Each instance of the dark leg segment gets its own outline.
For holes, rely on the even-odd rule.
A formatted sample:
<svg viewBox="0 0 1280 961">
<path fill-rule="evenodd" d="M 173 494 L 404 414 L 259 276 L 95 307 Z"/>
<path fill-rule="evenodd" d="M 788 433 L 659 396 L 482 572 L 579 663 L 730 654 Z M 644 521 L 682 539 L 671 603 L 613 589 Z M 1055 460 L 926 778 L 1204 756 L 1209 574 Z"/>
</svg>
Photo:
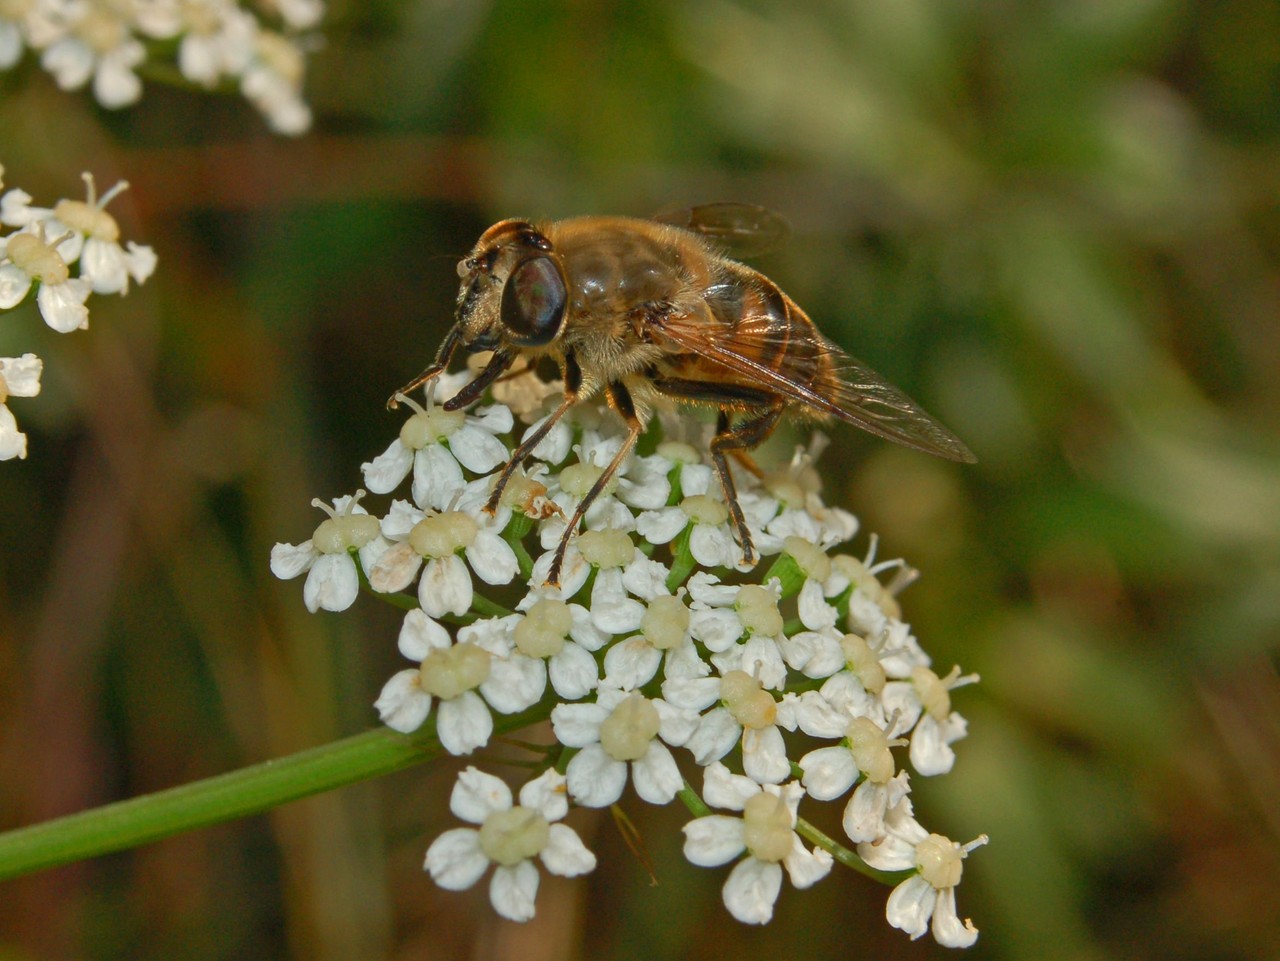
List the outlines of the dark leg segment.
<svg viewBox="0 0 1280 961">
<path fill-rule="evenodd" d="M 459 328 L 455 325 L 449 332 L 438 351 L 435 361 L 415 378 L 398 390 L 388 400 L 387 405 L 388 409 L 397 409 L 399 405 L 397 395 L 408 393 L 434 379 L 446 370 L 453 356 L 461 342 L 461 334 Z"/>
<path fill-rule="evenodd" d="M 488 364 L 479 375 L 443 404 L 445 411 L 454 411 L 467 406 L 480 398 L 486 389 L 506 371 L 514 361 L 514 356 L 500 350 L 493 355 Z"/>
<path fill-rule="evenodd" d="M 612 383 L 606 389 L 606 394 L 611 407 L 622 416 L 628 427 L 628 433 L 614 457 L 582 499 L 569 520 L 564 534 L 556 550 L 547 578 L 547 585 L 559 586 L 560 574 L 568 544 L 582 519 L 633 450 L 643 429 L 629 393 L 622 384 Z"/>
<path fill-rule="evenodd" d="M 722 410 L 717 420 L 717 434 L 711 442 L 710 451 L 720 479 L 733 524 L 738 532 L 746 563 L 754 563 L 758 558 L 736 492 L 725 455 L 726 451 L 734 455 L 761 444 L 774 431 L 785 406 L 779 401 L 775 406 L 734 427 L 730 426 L 728 411 Z"/>
</svg>

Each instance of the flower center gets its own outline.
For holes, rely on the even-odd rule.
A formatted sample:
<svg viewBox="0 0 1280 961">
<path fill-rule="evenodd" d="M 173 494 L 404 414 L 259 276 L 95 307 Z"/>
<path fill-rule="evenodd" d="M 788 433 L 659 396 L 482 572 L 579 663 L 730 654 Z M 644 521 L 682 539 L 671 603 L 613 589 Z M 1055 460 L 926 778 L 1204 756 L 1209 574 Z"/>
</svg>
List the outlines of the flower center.
<svg viewBox="0 0 1280 961">
<path fill-rule="evenodd" d="M 848 668 L 861 683 L 867 692 L 878 696 L 882 691 L 887 679 L 883 666 L 876 654 L 870 647 L 864 638 L 856 634 L 847 634 L 842 638 L 841 645 Z"/>
<path fill-rule="evenodd" d="M 451 555 L 472 545 L 479 530 L 479 525 L 470 515 L 459 511 L 448 511 L 429 516 L 418 522 L 409 533 L 408 542 L 421 556 L 428 558 L 438 558 Z"/>
<path fill-rule="evenodd" d="M 119 227 L 113 216 L 101 208 L 83 201 L 63 199 L 53 207 L 56 218 L 78 232 L 109 243 L 117 242 L 119 237 Z"/>
<path fill-rule="evenodd" d="M 543 598 L 534 603 L 514 628 L 513 635 L 516 648 L 529 657 L 544 658 L 558 654 L 564 647 L 566 636 L 572 626 L 572 614 L 569 605 L 559 599 Z"/>
<path fill-rule="evenodd" d="M 586 530 L 578 536 L 576 544 L 584 559 L 591 565 L 604 569 L 622 567 L 631 562 L 635 555 L 635 546 L 627 532 L 615 529 Z"/>
<path fill-rule="evenodd" d="M 932 834 L 915 846 L 915 862 L 921 876 L 935 889 L 953 888 L 960 882 L 963 868 L 962 862 L 964 850 L 947 838 L 936 834 Z"/>
<path fill-rule="evenodd" d="M 765 489 L 785 507 L 794 508 L 804 508 L 806 501 L 806 494 L 800 485 L 790 473 L 778 473 L 769 475 L 765 479 Z"/>
<path fill-rule="evenodd" d="M 312 537 L 313 546 L 321 553 L 328 554 L 342 553 L 351 548 L 359 549 L 377 537 L 380 532 L 380 525 L 377 518 L 367 514 L 348 514 L 325 520 L 318 525 Z"/>
<path fill-rule="evenodd" d="M 588 493 L 605 469 L 590 462 L 581 462 L 562 469 L 560 476 L 560 485 L 562 490 L 571 495 L 580 499 Z M 611 480 L 606 489 L 610 493 L 615 485 Z"/>
<path fill-rule="evenodd" d="M 949 691 L 947 687 L 931 669 L 921 666 L 912 667 L 911 679 L 923 706 L 930 716 L 939 721 L 943 721 L 951 714 L 951 705 Z"/>
<path fill-rule="evenodd" d="M 784 539 L 784 552 L 793 558 L 806 577 L 819 581 L 825 581 L 830 577 L 832 569 L 831 561 L 823 551 L 811 542 L 801 537 L 792 535 Z"/>
<path fill-rule="evenodd" d="M 400 440 L 409 449 L 418 450 L 441 441 L 449 437 L 464 424 L 466 414 L 462 411 L 448 411 L 434 407 L 415 414 L 405 422 L 400 431 Z"/>
<path fill-rule="evenodd" d="M 724 523 L 728 517 L 728 510 L 724 503 L 708 495 L 703 494 L 686 497 L 679 506 L 694 523 L 709 525 L 718 525 Z"/>
<path fill-rule="evenodd" d="M 435 650 L 424 659 L 419 668 L 422 690 L 442 700 L 451 700 L 483 683 L 490 676 L 491 656 L 486 650 L 468 642 L 459 642 L 448 648 Z"/>
<path fill-rule="evenodd" d="M 653 647 L 659 650 L 670 650 L 679 645 L 687 635 L 691 618 L 690 611 L 679 597 L 668 595 L 660 595 L 650 602 L 642 618 L 640 630 Z"/>
<path fill-rule="evenodd" d="M 479 843 L 481 851 L 492 861 L 504 866 L 511 866 L 540 854 L 549 842 L 549 825 L 545 818 L 536 811 L 517 805 L 508 810 L 495 812 L 487 816 L 479 831 Z"/>
<path fill-rule="evenodd" d="M 745 844 L 752 855 L 760 861 L 775 863 L 781 861 L 792 851 L 794 843 L 790 812 L 782 798 L 767 792 L 762 791 L 746 801 L 743 812 Z"/>
<path fill-rule="evenodd" d="M 656 707 L 640 694 L 632 693 L 615 707 L 609 716 L 601 723 L 600 736 L 601 746 L 610 757 L 618 761 L 632 761 L 643 757 L 660 727 L 660 718 Z"/>
<path fill-rule="evenodd" d="M 761 729 L 776 723 L 777 705 L 772 695 L 765 691 L 755 677 L 740 670 L 731 670 L 722 677 L 720 687 L 720 698 L 729 712 L 742 727 L 749 729 Z"/>
<path fill-rule="evenodd" d="M 46 243 L 34 234 L 28 233 L 16 233 L 9 237 L 6 251 L 9 260 L 31 277 L 50 285 L 55 285 L 66 281 L 69 276 L 69 269 L 55 246 Z"/>
<path fill-rule="evenodd" d="M 895 767 L 887 736 L 883 730 L 867 717 L 857 717 L 849 725 L 846 732 L 850 751 L 856 764 L 869 781 L 880 784 L 887 783 L 893 776 Z"/>
<path fill-rule="evenodd" d="M 735 604 L 735 609 L 744 628 L 749 633 L 769 637 L 775 636 L 783 630 L 784 622 L 778 607 L 778 600 L 773 591 L 760 585 L 745 585 L 740 588 Z"/>
</svg>

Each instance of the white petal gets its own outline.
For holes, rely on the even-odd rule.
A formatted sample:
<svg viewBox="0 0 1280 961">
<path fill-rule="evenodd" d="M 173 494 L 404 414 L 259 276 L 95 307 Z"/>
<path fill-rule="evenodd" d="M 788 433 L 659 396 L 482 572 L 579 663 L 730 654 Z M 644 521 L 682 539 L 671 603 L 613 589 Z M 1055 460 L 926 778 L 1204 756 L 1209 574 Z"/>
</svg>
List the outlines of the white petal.
<svg viewBox="0 0 1280 961">
<path fill-rule="evenodd" d="M 751 636 L 739 649 L 740 655 L 737 665 L 739 669 L 758 679 L 765 689 L 780 690 L 786 685 L 787 669 L 776 642 L 770 637 Z"/>
<path fill-rule="evenodd" d="M 618 498 L 631 507 L 641 510 L 655 510 L 665 506 L 671 494 L 670 481 L 662 474 L 645 478 L 641 483 L 624 478 L 618 485 Z"/>
<path fill-rule="evenodd" d="M 569 636 L 586 651 L 593 652 L 598 651 L 613 636 L 595 627 L 591 621 L 590 612 L 580 604 L 572 604 L 570 608 L 572 620 Z"/>
<path fill-rule="evenodd" d="M 26 296 L 30 289 L 32 281 L 27 273 L 13 264 L 0 265 L 0 309 L 11 309 L 21 302 Z"/>
<path fill-rule="evenodd" d="M 536 867 L 526 859 L 512 866 L 497 866 L 490 883 L 490 900 L 496 912 L 503 917 L 513 921 L 526 922 L 535 916 L 535 901 L 540 879 Z"/>
<path fill-rule="evenodd" d="M 830 853 L 819 848 L 810 850 L 803 845 L 798 835 L 793 835 L 793 848 L 783 862 L 793 886 L 798 889 L 808 888 L 829 874 L 834 864 L 834 859 Z"/>
<path fill-rule="evenodd" d="M 800 591 L 797 601 L 799 617 L 806 628 L 811 631 L 820 631 L 833 628 L 838 618 L 837 612 L 824 598 L 822 584 L 811 578 L 806 580 Z"/>
<path fill-rule="evenodd" d="M 27 455 L 27 435 L 18 430 L 16 419 L 5 403 L 0 403 L 0 461 L 9 460 L 15 458 L 25 459 Z"/>
<path fill-rule="evenodd" d="M 886 715 L 898 714 L 897 731 L 901 732 L 910 730 L 914 727 L 922 712 L 922 706 L 913 684 L 905 681 L 891 681 L 885 684 L 880 696 Z"/>
<path fill-rule="evenodd" d="M 628 596 L 623 585 L 622 571 L 617 568 L 599 571 L 592 589 L 589 609 L 592 623 L 601 631 L 615 635 L 638 631 L 645 612 L 644 605 Z"/>
<path fill-rule="evenodd" d="M 521 806 L 538 811 L 548 822 L 563 819 L 569 810 L 566 778 L 552 767 L 521 787 L 519 797 Z"/>
<path fill-rule="evenodd" d="M 707 567 L 734 566 L 741 553 L 725 525 L 695 524 L 690 534 L 689 544 L 690 552 L 700 565 Z"/>
<path fill-rule="evenodd" d="M 577 700 L 584 697 L 598 686 L 599 679 L 597 663 L 592 655 L 576 643 L 567 643 L 560 652 L 554 655 L 548 660 L 547 671 L 549 679 L 556 693 L 562 698 L 569 700 Z"/>
<path fill-rule="evenodd" d="M 696 763 L 706 765 L 723 757 L 737 744 L 742 734 L 742 728 L 724 708 L 717 708 L 703 716 L 697 728 L 683 746 L 693 754 Z"/>
<path fill-rule="evenodd" d="M 570 544 L 565 555 L 561 570 L 559 587 L 552 587 L 546 583 L 554 556 L 554 549 L 545 550 L 535 561 L 529 584 L 539 587 L 549 596 L 567 600 L 577 594 L 585 583 L 592 569 L 575 546 Z"/>
<path fill-rule="evenodd" d="M 742 740 L 743 766 L 746 775 L 761 784 L 780 783 L 790 775 L 790 766 L 781 732 L 776 726 L 772 725 L 761 729 L 748 729 L 744 731 Z"/>
<path fill-rule="evenodd" d="M 482 824 L 491 814 L 512 809 L 513 797 L 509 786 L 503 780 L 470 765 L 460 773 L 450 795 L 450 811 L 462 820 L 475 824 Z"/>
<path fill-rule="evenodd" d="M 465 423 L 448 438 L 449 449 L 460 464 L 476 474 L 485 474 L 507 461 L 510 453 L 504 444 L 491 433 L 473 424 Z"/>
<path fill-rule="evenodd" d="M 548 842 L 539 856 L 550 873 L 565 877 L 575 877 L 591 872 L 596 866 L 596 857 L 584 844 L 573 829 L 563 824 L 551 824 Z"/>
<path fill-rule="evenodd" d="M 932 776 L 949 772 L 954 765 L 955 755 L 949 744 L 965 735 L 968 726 L 961 715 L 953 713 L 941 725 L 930 714 L 922 717 L 911 736 L 909 754 L 912 765 L 920 775 Z"/>
<path fill-rule="evenodd" d="M 468 612 L 473 598 L 473 588 L 469 572 L 464 562 L 456 554 L 428 561 L 419 582 L 419 603 L 426 613 L 437 618 L 449 613 L 460 615 Z"/>
<path fill-rule="evenodd" d="M 827 678 L 844 668 L 846 663 L 839 639 L 831 634 L 805 631 L 779 641 L 779 649 L 788 665 L 811 678 Z"/>
<path fill-rule="evenodd" d="M 568 424 L 562 418 L 550 430 L 537 445 L 531 453 L 533 457 L 551 465 L 558 464 L 567 457 L 571 449 L 573 433 Z M 532 425 L 524 434 L 522 440 L 533 434 L 548 418 L 544 417 Z"/>
<path fill-rule="evenodd" d="M 407 613 L 398 636 L 398 649 L 402 655 L 411 660 L 421 662 L 433 651 L 449 647 L 452 641 L 446 629 L 418 608 Z"/>
<path fill-rule="evenodd" d="M 651 741 L 645 755 L 631 764 L 632 782 L 637 794 L 647 802 L 661 805 L 669 803 L 683 786 L 683 779 L 669 748 L 656 740 Z"/>
<path fill-rule="evenodd" d="M 46 48 L 41 57 L 41 67 L 53 75 L 59 87 L 65 90 L 77 89 L 85 84 L 93 73 L 94 58 L 88 47 L 79 40 L 64 38 Z"/>
<path fill-rule="evenodd" d="M 736 811 L 742 811 L 749 800 L 761 791 L 760 786 L 750 778 L 730 772 L 722 763 L 715 762 L 708 765 L 704 773 L 703 795 L 706 802 L 711 806 Z"/>
<path fill-rule="evenodd" d="M 685 857 L 695 866 L 714 867 L 724 864 L 740 855 L 746 849 L 744 829 L 744 823 L 741 818 L 719 815 L 711 815 L 697 818 L 682 827 L 686 838 L 683 849 Z"/>
<path fill-rule="evenodd" d="M 682 492 L 685 497 L 707 493 L 710 488 L 713 475 L 710 467 L 703 464 L 685 464 L 682 469 L 680 478 Z"/>
<path fill-rule="evenodd" d="M 481 580 L 490 585 L 500 585 L 510 583 L 519 571 L 519 565 L 515 554 L 509 543 L 496 533 L 482 528 L 477 532 L 474 542 L 464 551 L 472 569 Z"/>
<path fill-rule="evenodd" d="M 454 699 L 440 703 L 437 709 L 437 734 L 442 746 L 454 756 L 466 755 L 487 744 L 493 729 L 492 715 L 487 705 L 474 691 L 467 691 Z"/>
<path fill-rule="evenodd" d="M 506 658 L 496 658 L 492 661 L 489 676 L 480 686 L 480 691 L 492 707 L 500 713 L 513 714 L 525 710 L 538 702 L 544 693 L 547 679 L 547 672 L 542 661 L 516 653 Z"/>
<path fill-rule="evenodd" d="M 722 893 L 725 906 L 736 919 L 744 923 L 763 924 L 771 920 L 775 903 L 781 888 L 782 867 L 775 863 L 765 863 L 749 856 L 734 866 L 724 885 Z"/>
<path fill-rule="evenodd" d="M 430 846 L 426 855 L 424 867 L 439 886 L 449 890 L 464 890 L 471 887 L 483 874 L 490 862 L 480 849 L 478 832 L 468 828 L 455 828 L 441 834 Z"/>
<path fill-rule="evenodd" d="M 627 765 L 608 756 L 599 743 L 588 745 L 572 758 L 566 772 L 570 792 L 577 803 L 587 807 L 606 807 L 617 801 L 625 788 L 627 776 Z"/>
<path fill-rule="evenodd" d="M 743 633 L 742 623 L 735 612 L 728 608 L 705 609 L 696 609 L 691 612 L 690 630 L 694 638 L 701 642 L 713 653 L 724 651 L 737 642 Z"/>
<path fill-rule="evenodd" d="M 658 596 L 670 593 L 666 587 L 666 580 L 669 574 L 668 568 L 660 562 L 651 559 L 638 552 L 636 556 L 625 568 L 623 574 L 623 585 L 630 594 L 648 601 Z"/>
<path fill-rule="evenodd" d="M 281 579 L 291 579 L 308 570 L 312 563 L 320 556 L 309 540 L 297 545 L 278 543 L 271 550 L 270 569 L 275 576 Z"/>
<path fill-rule="evenodd" d="M 59 284 L 43 284 L 37 295 L 37 303 L 46 324 L 54 330 L 63 333 L 88 328 L 88 309 L 83 305 L 91 290 L 89 283 L 78 278 L 71 278 Z"/>
<path fill-rule="evenodd" d="M 935 940 L 944 947 L 965 948 L 972 946 L 978 938 L 978 931 L 971 921 L 966 918 L 962 923 L 957 913 L 954 888 L 947 888 L 939 891 L 933 914 L 932 931 Z"/>
<path fill-rule="evenodd" d="M 794 719 L 801 730 L 810 736 L 827 739 L 844 737 L 852 716 L 848 713 L 837 708 L 820 692 L 808 691 L 803 693 L 793 702 L 785 702 L 794 706 Z"/>
<path fill-rule="evenodd" d="M 321 608 L 335 612 L 347 609 L 355 601 L 359 591 L 359 581 L 354 562 L 348 554 L 322 554 L 311 567 L 304 585 L 304 603 L 312 613 Z"/>
<path fill-rule="evenodd" d="M 810 796 L 819 801 L 828 801 L 843 796 L 856 782 L 859 772 L 849 750 L 841 745 L 816 749 L 809 752 L 800 759 L 799 763 L 804 772 L 802 782 Z"/>
<path fill-rule="evenodd" d="M 734 605 L 739 591 L 739 586 L 722 584 L 717 576 L 706 572 L 699 571 L 690 578 L 688 584 L 689 594 L 694 601 L 705 607 L 728 607 Z"/>
<path fill-rule="evenodd" d="M 669 703 L 679 708 L 697 711 L 702 711 L 719 701 L 721 681 L 719 677 L 682 678 L 668 678 L 662 685 L 663 698 Z"/>
<path fill-rule="evenodd" d="M 578 704 L 559 704 L 552 709 L 551 718 L 556 739 L 567 747 L 583 747 L 599 741 L 601 724 L 608 717 L 609 711 L 598 703 L 582 703 Z"/>
<path fill-rule="evenodd" d="M 688 516 L 678 506 L 659 510 L 642 512 L 636 519 L 636 530 L 644 539 L 653 544 L 667 544 L 677 537 L 689 522 Z"/>
<path fill-rule="evenodd" d="M 642 636 L 637 635 L 614 645 L 607 651 L 604 662 L 605 675 L 608 683 L 626 690 L 631 690 L 641 686 L 653 678 L 661 662 L 662 655 L 649 641 Z"/>
<path fill-rule="evenodd" d="M 129 273 L 137 283 L 142 284 L 153 274 L 158 262 L 157 255 L 150 246 L 141 245 L 129 240 L 127 247 L 127 251 L 125 255 L 126 265 Z"/>
<path fill-rule="evenodd" d="M 407 477 L 414 464 L 414 452 L 397 439 L 390 444 L 386 450 L 371 461 L 360 465 L 366 488 L 373 493 L 382 494 L 391 492 Z"/>
<path fill-rule="evenodd" d="M 454 456 L 442 445 L 430 444 L 418 451 L 415 456 L 412 489 L 413 502 L 422 509 L 433 508 L 441 511 L 448 508 L 451 500 L 465 486 L 461 468 Z"/>
<path fill-rule="evenodd" d="M 696 712 L 676 707 L 663 699 L 658 698 L 650 701 L 658 712 L 660 721 L 659 735 L 669 746 L 682 747 L 692 735 L 701 720 Z"/>
<path fill-rule="evenodd" d="M 922 936 L 926 931 L 937 900 L 937 892 L 918 874 L 898 884 L 889 896 L 886 907 L 886 917 L 890 925 L 907 933 L 914 940 Z"/>
<path fill-rule="evenodd" d="M 404 733 L 410 733 L 420 728 L 429 714 L 433 698 L 422 690 L 418 669 L 406 669 L 396 673 L 384 685 L 374 705 L 382 722 L 394 730 Z"/>
<path fill-rule="evenodd" d="M 381 593 L 395 593 L 403 590 L 411 584 L 422 566 L 423 558 L 406 540 L 393 545 L 382 553 L 374 563 L 368 567 L 366 573 L 371 589 Z"/>
</svg>

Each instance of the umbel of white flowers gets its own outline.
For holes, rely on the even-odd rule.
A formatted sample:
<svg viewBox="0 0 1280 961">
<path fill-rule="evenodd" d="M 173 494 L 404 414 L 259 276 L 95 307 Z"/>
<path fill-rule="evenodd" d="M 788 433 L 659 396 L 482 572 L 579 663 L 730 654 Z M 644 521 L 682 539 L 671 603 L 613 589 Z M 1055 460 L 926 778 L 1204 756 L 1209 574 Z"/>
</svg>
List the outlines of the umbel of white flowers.
<svg viewBox="0 0 1280 961">
<path fill-rule="evenodd" d="M 52 207 L 35 207 L 29 194 L 15 187 L 0 195 L 0 311 L 14 309 L 34 291 L 39 312 L 50 328 L 61 333 L 87 328 L 89 312 L 86 302 L 91 294 L 127 294 L 131 281 L 141 284 L 153 273 L 158 259 L 150 247 L 131 242 L 121 245 L 118 222 L 104 208 L 129 185 L 122 181 L 98 198 L 93 176 L 85 172 L 86 200 L 61 199 Z M 15 357 L 0 357 L 0 460 L 27 457 L 27 439 L 7 405 L 9 397 L 33 397 L 39 393 L 43 361 L 33 353 Z M 0 189 L 3 185 L 4 167 L 0 164 Z"/>
<path fill-rule="evenodd" d="M 17 66 L 28 48 L 39 55 L 39 63 L 64 91 L 90 87 L 99 105 L 112 110 L 138 102 L 144 88 L 136 71 L 154 56 L 174 60 L 172 65 L 189 83 L 208 89 L 234 83 L 277 133 L 296 135 L 308 130 L 312 113 L 302 97 L 306 52 L 317 45 L 304 33 L 317 25 L 326 11 L 323 0 L 26 0 L 0 1 L 0 72 Z"/>
<path fill-rule="evenodd" d="M 915 938 L 930 930 L 943 946 L 973 945 L 978 929 L 958 915 L 955 894 L 965 856 L 986 837 L 962 845 L 922 828 L 912 810 L 909 773 L 933 777 L 950 771 L 967 723 L 952 707 L 951 691 L 977 679 L 954 670 L 940 677 L 901 614 L 895 591 L 915 575 L 899 561 L 876 564 L 838 551 L 858 530 L 852 514 L 823 503 L 810 449 L 761 479 L 743 472 L 738 495 L 764 563 L 744 567 L 710 468 L 697 446 L 667 439 L 630 458 L 569 547 L 558 587 L 543 582 L 568 517 L 618 449 L 622 431 L 589 405 L 581 405 L 533 450 L 534 465 L 514 476 L 494 517 L 482 511 L 497 473 L 518 441 L 517 413 L 535 429 L 548 388 L 530 374 L 498 385 L 500 402 L 467 413 L 414 404 L 397 440 L 362 469 L 367 490 L 391 495 L 408 481 L 409 499 L 394 499 L 380 518 L 367 512 L 360 493 L 318 505 L 327 515 L 308 542 L 274 547 L 271 568 L 280 577 L 306 576 L 303 596 L 309 609 L 343 610 L 355 602 L 363 575 L 372 592 L 417 597 L 399 632 L 398 649 L 412 665 L 389 678 L 374 705 L 385 724 L 407 734 L 432 719 L 441 744 L 453 755 L 468 755 L 489 743 L 497 716 L 545 706 L 555 734 L 516 799 L 506 783 L 471 766 L 460 775 L 449 804 L 470 826 L 444 832 L 427 851 L 425 867 L 443 888 L 467 889 L 493 865 L 491 903 L 503 917 L 525 921 L 534 914 L 539 862 L 551 873 L 572 877 L 593 870 L 596 859 L 562 820 L 571 806 L 608 807 L 632 791 L 645 802 L 664 805 L 678 798 L 697 815 L 685 827 L 685 856 L 698 867 L 731 866 L 723 887 L 723 903 L 734 917 L 749 924 L 769 922 L 785 876 L 799 890 L 827 876 L 838 854 L 903 876 L 887 901 L 887 921 Z M 810 830 L 801 808 L 824 802 L 842 803 L 846 849 Z M 470 375 L 443 377 L 436 388 L 449 397 Z M 682 771 L 702 768 L 700 797 Z M 503 608 L 490 595 L 515 598 Z"/>
</svg>

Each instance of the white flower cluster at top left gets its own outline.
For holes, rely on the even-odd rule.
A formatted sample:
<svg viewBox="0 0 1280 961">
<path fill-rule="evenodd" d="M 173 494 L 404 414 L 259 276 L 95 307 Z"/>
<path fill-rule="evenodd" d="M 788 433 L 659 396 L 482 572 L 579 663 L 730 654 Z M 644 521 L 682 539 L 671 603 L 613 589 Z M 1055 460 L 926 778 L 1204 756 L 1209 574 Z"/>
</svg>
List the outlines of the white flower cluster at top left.
<svg viewBox="0 0 1280 961">
<path fill-rule="evenodd" d="M 63 90 L 74 90 L 90 85 L 97 102 L 110 110 L 133 104 L 142 96 L 142 83 L 136 71 L 155 53 L 174 51 L 178 71 L 191 83 L 208 89 L 233 81 L 276 132 L 293 135 L 305 132 L 311 124 L 311 112 L 301 96 L 308 42 L 302 32 L 314 28 L 326 12 L 323 0 L 260 0 L 251 4 L 232 0 L 3 0 L 0 4 L 0 71 L 16 66 L 27 48 L 39 53 L 40 64 Z"/>
<path fill-rule="evenodd" d="M 839 552 L 858 527 L 851 514 L 823 503 L 809 452 L 761 478 L 743 473 L 738 497 L 767 570 L 744 566 L 712 469 L 694 445 L 661 441 L 627 459 L 570 543 L 557 586 L 545 580 L 568 517 L 618 450 L 622 432 L 586 405 L 550 431 L 508 485 L 494 515 L 482 509 L 517 440 L 513 412 L 501 404 L 456 413 L 431 405 L 413 408 L 396 441 L 364 467 L 365 486 L 379 495 L 410 487 L 380 518 L 366 513 L 359 494 L 321 507 L 330 515 L 302 545 L 276 545 L 271 567 L 282 578 L 307 574 L 304 596 L 309 609 L 342 610 L 355 600 L 363 577 L 371 590 L 414 603 L 399 631 L 399 650 L 412 665 L 389 678 L 375 704 L 384 723 L 402 733 L 429 726 L 447 752 L 465 756 L 487 745 L 501 724 L 550 717 L 554 738 L 516 804 L 506 783 L 470 767 L 459 779 L 450 806 L 470 827 L 445 832 L 428 850 L 425 867 L 446 888 L 470 887 L 494 864 L 489 896 L 499 914 L 520 921 L 532 916 L 538 880 L 535 862 L 566 877 L 590 871 L 596 861 L 561 819 L 570 804 L 606 808 L 632 791 L 645 802 L 664 805 L 678 798 L 698 815 L 685 826 L 684 854 L 695 866 L 731 866 L 721 892 L 728 911 L 747 924 L 769 922 L 785 878 L 798 890 L 818 883 L 833 867 L 832 841 L 820 843 L 801 815 L 803 805 L 840 801 L 848 851 L 873 869 L 902 873 L 885 909 L 888 922 L 916 938 L 931 930 L 939 944 L 972 945 L 978 930 L 957 913 L 955 894 L 965 856 L 986 838 L 962 845 L 922 828 L 912 808 L 910 777 L 949 773 L 967 723 L 952 707 L 952 692 L 973 680 L 955 669 L 941 677 L 901 616 L 894 589 L 876 575 L 905 568 Z M 446 375 L 434 386 L 448 397 L 466 380 Z"/>
<path fill-rule="evenodd" d="M 122 181 L 98 198 L 93 176 L 85 173 L 86 200 L 61 199 L 52 207 L 34 206 L 30 195 L 17 187 L 0 195 L 0 312 L 20 305 L 34 289 L 39 313 L 50 328 L 61 333 L 88 327 L 87 298 L 92 294 L 127 294 L 130 282 L 143 283 L 156 268 L 156 256 L 150 247 L 130 242 L 121 246 L 119 226 L 105 206 L 128 185 Z M 0 358 L 0 460 L 26 457 L 27 441 L 7 405 L 9 396 L 30 397 L 39 393 L 42 360 L 30 353 L 18 358 Z M 0 165 L 0 189 L 5 169 Z"/>
</svg>

